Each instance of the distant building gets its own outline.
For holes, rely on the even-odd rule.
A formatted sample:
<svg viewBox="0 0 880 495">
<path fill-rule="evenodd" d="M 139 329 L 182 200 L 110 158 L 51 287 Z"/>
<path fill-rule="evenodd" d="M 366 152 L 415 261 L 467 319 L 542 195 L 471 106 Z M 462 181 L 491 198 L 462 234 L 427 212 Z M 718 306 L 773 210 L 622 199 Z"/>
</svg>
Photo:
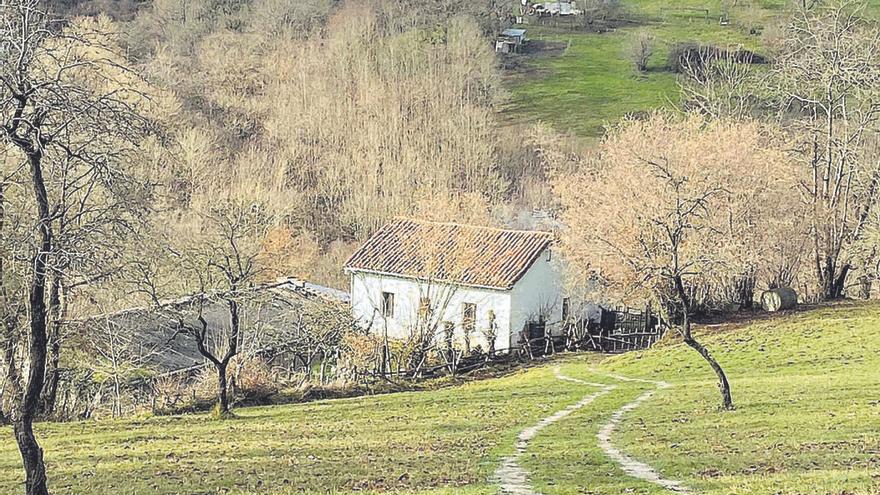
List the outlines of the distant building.
<svg viewBox="0 0 880 495">
<path fill-rule="evenodd" d="M 503 53 L 512 53 L 520 51 L 526 40 L 525 33 L 527 32 L 523 29 L 516 29 L 510 28 L 502 31 L 496 41 L 496 52 Z"/>
<path fill-rule="evenodd" d="M 192 338 L 179 333 L 179 322 L 173 315 L 181 315 L 188 326 L 199 326 L 197 315 L 201 314 L 207 326 L 209 347 L 213 346 L 215 336 L 228 334 L 230 327 L 229 310 L 226 301 L 214 298 L 209 301 L 198 312 L 197 295 L 162 302 L 160 307 L 133 308 L 109 314 L 69 322 L 70 331 L 80 335 L 91 334 L 96 326 L 113 325 L 121 330 L 118 338 L 120 343 L 136 353 L 144 356 L 143 366 L 159 374 L 178 372 L 202 367 L 209 364 L 198 350 Z M 289 277 L 272 283 L 254 287 L 247 296 L 242 298 L 240 313 L 243 339 L 261 325 L 274 324 L 285 325 L 290 321 L 297 321 L 303 302 L 316 301 L 339 308 L 343 311 L 349 300 L 348 293 Z"/>
<path fill-rule="evenodd" d="M 383 226 L 355 252 L 344 266 L 351 278 L 351 305 L 355 317 L 374 332 L 387 332 L 390 338 L 406 338 L 420 322 L 430 319 L 437 321 L 441 330 L 454 329 L 456 341 L 467 339 L 469 345 L 488 350 L 487 329 L 494 329 L 494 348 L 499 351 L 516 347 L 532 323 L 549 327 L 555 335 L 561 332 L 561 322 L 567 317 L 568 301 L 563 299 L 560 263 L 554 257 L 553 244 L 554 236 L 548 232 L 511 230 L 455 224 L 398 219 Z"/>
</svg>

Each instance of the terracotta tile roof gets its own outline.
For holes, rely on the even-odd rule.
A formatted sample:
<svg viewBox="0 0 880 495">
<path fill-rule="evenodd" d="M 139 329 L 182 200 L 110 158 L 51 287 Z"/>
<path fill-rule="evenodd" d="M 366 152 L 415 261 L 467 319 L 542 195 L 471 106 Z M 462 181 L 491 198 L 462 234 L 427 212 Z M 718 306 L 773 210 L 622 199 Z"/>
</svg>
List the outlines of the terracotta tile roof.
<svg viewBox="0 0 880 495">
<path fill-rule="evenodd" d="M 509 290 L 526 272 L 538 257 L 553 242 L 553 235 L 547 232 L 510 230 L 446 223 L 440 223 L 402 219 L 395 219 L 374 233 L 349 259 L 344 266 L 347 270 L 377 272 L 458 284 Z"/>
</svg>

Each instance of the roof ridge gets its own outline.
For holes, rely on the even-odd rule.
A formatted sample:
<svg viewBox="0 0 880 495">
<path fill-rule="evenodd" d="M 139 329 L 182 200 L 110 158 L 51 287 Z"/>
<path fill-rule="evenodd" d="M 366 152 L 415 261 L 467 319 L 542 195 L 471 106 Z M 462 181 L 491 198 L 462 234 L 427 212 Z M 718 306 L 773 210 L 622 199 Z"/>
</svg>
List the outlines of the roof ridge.
<svg viewBox="0 0 880 495">
<path fill-rule="evenodd" d="M 479 229 L 505 232 L 522 233 L 537 234 L 556 235 L 551 231 L 541 230 L 519 229 L 489 226 L 485 226 L 470 224 L 448 221 L 440 221 L 426 220 L 403 216 L 395 216 L 392 220 L 402 220 L 420 224 L 442 225 L 449 226 L 465 227 Z"/>
</svg>

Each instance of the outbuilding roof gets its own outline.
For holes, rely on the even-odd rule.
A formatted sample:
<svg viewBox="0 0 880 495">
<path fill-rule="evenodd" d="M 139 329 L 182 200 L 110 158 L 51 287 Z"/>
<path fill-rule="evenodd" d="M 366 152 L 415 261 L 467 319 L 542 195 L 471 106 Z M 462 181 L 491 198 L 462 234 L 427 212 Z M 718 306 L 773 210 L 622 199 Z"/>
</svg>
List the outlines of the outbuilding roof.
<svg viewBox="0 0 880 495">
<path fill-rule="evenodd" d="M 345 268 L 350 271 L 363 271 L 463 285 L 505 290 L 511 289 L 553 241 L 553 234 L 548 232 L 513 230 L 447 223 L 430 222 L 407 219 L 395 219 L 382 227 L 367 240 L 346 262 Z"/>
<path fill-rule="evenodd" d="M 94 334 L 94 329 L 100 326 L 111 325 L 120 330 L 114 335 L 118 342 L 141 360 L 141 365 L 161 374 L 189 371 L 206 365 L 207 361 L 198 350 L 193 340 L 179 332 L 180 323 L 176 318 L 179 314 L 187 325 L 199 325 L 198 316 L 202 316 L 207 324 L 208 340 L 212 344 L 217 336 L 227 334 L 230 325 L 228 304 L 217 295 L 199 294 L 162 302 L 159 308 L 150 307 L 132 308 L 114 313 L 66 322 L 70 330 L 81 335 Z M 343 308 L 350 301 L 348 293 L 297 279 L 287 278 L 244 291 L 240 306 L 241 320 L 244 329 L 264 329 L 268 326 L 284 326 L 288 328 L 300 323 L 303 305 L 308 301 L 333 307 Z M 199 312 L 199 299 L 206 301 Z"/>
</svg>

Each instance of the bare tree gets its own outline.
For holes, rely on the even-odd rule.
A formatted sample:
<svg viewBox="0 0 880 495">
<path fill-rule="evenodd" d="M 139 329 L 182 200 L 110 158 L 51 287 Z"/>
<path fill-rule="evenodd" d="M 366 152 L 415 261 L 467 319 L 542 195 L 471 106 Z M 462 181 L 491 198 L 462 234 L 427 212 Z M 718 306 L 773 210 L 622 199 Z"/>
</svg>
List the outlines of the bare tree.
<svg viewBox="0 0 880 495">
<path fill-rule="evenodd" d="M 35 438 L 32 425 L 38 412 L 45 381 L 52 307 L 56 299 L 51 290 L 53 274 L 56 270 L 58 219 L 63 207 L 57 200 L 53 167 L 68 160 L 91 171 L 76 187 L 101 190 L 103 195 L 126 194 L 116 188 L 115 179 L 127 176 L 118 166 L 132 150 L 131 144 L 146 130 L 146 122 L 140 115 L 144 93 L 139 90 L 140 80 L 120 62 L 117 46 L 103 33 L 101 24 L 77 23 L 66 25 L 52 19 L 40 9 L 36 0 L 14 0 L 0 5 L 0 112 L 3 141 L 12 146 L 23 160 L 16 180 L 30 188 L 31 198 L 26 207 L 33 214 L 32 223 L 36 235 L 25 240 L 31 252 L 19 267 L 19 273 L 27 279 L 27 357 L 24 365 L 28 373 L 12 413 L 14 430 L 26 473 L 27 494 L 46 494 L 48 490 L 42 452 Z M 93 204 L 90 199 L 83 199 L 83 205 Z"/>
<path fill-rule="evenodd" d="M 94 370 L 104 377 L 99 383 L 100 386 L 109 386 L 113 400 L 112 407 L 112 416 L 116 418 L 123 416 L 123 397 L 128 381 L 139 376 L 144 370 L 151 359 L 159 350 L 157 345 L 146 347 L 135 343 L 130 329 L 109 317 L 104 317 L 91 326 L 87 335 L 89 349 L 97 357 Z"/>
<path fill-rule="evenodd" d="M 777 56 L 770 83 L 778 98 L 776 104 L 783 122 L 802 138 L 798 151 L 810 177 L 802 183 L 803 196 L 810 209 L 811 231 L 811 261 L 820 287 L 819 292 L 823 299 L 841 298 L 854 260 L 852 249 L 864 235 L 870 219 L 870 211 L 880 195 L 880 161 L 870 154 L 866 144 L 876 132 L 880 116 L 880 27 L 862 17 L 865 2 L 833 0 L 800 8 L 788 26 L 781 51 Z"/>
<path fill-rule="evenodd" d="M 685 76 L 680 82 L 683 106 L 690 111 L 697 111 L 713 118 L 742 118 L 754 116 L 759 105 L 764 82 L 757 71 L 749 64 L 738 61 L 731 51 L 727 50 L 725 54 L 710 60 L 695 62 L 685 56 L 681 60 L 682 70 Z"/>
<path fill-rule="evenodd" d="M 261 202 L 250 202 L 241 198 L 217 197 L 197 210 L 185 211 L 191 221 L 174 224 L 164 223 L 155 230 L 150 258 L 144 259 L 132 265 L 132 279 L 140 293 L 147 295 L 157 311 L 177 321 L 177 330 L 179 334 L 190 339 L 201 355 L 215 367 L 218 380 L 218 413 L 222 418 L 230 414 L 230 402 L 228 390 L 228 371 L 230 362 L 238 354 L 242 338 L 242 303 L 254 294 L 254 286 L 263 268 L 259 262 L 262 242 L 272 226 L 273 216 Z M 218 304 L 224 306 L 229 325 L 211 326 L 205 315 L 207 308 Z M 168 300 L 171 294 L 186 296 L 176 301 Z"/>
<path fill-rule="evenodd" d="M 653 53 L 655 40 L 653 35 L 649 32 L 645 30 L 640 30 L 635 34 L 635 38 L 630 43 L 627 54 L 638 72 L 646 72 L 648 68 L 648 62 Z"/>
</svg>

